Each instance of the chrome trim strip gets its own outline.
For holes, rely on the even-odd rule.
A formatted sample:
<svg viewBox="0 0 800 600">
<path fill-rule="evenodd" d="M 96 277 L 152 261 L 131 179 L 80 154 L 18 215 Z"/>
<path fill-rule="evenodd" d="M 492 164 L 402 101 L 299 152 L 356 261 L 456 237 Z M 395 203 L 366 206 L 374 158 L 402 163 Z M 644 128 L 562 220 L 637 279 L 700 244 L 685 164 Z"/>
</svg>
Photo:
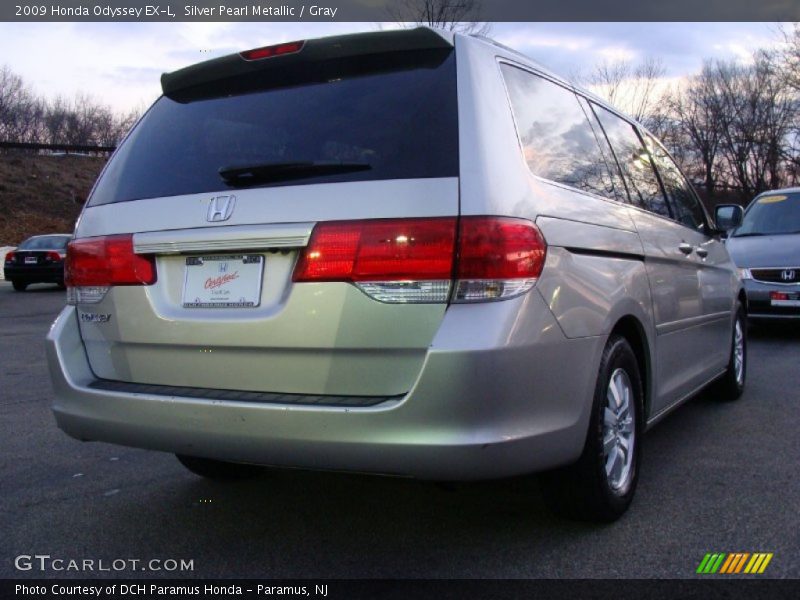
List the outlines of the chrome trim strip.
<svg viewBox="0 0 800 600">
<path fill-rule="evenodd" d="M 305 247 L 308 242 L 314 223 L 292 223 L 286 224 L 206 227 L 193 229 L 150 232 L 134 234 L 134 252 L 138 254 L 170 254 L 213 251 L 278 248 L 292 248 Z"/>
<path fill-rule="evenodd" d="M 793 269 L 800 270 L 800 266 L 787 266 L 773 267 L 758 266 L 754 267 L 745 267 L 751 271 L 754 270 L 791 270 Z"/>
</svg>

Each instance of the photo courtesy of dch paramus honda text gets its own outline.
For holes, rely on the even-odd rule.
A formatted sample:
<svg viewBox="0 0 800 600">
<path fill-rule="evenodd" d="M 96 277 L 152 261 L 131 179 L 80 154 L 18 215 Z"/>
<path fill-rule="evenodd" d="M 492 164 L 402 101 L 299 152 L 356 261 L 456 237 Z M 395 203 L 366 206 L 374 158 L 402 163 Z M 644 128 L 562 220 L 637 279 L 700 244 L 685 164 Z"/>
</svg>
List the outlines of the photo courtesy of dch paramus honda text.
<svg viewBox="0 0 800 600">
<path fill-rule="evenodd" d="M 746 375 L 746 296 L 719 232 L 686 179 L 660 143 L 638 124 L 524 56 L 484 38 L 419 28 L 306 40 L 244 51 L 162 75 L 163 94 L 135 126 L 105 167 L 80 217 L 65 260 L 69 304 L 51 327 L 47 345 L 58 425 L 70 436 L 175 453 L 189 470 L 208 477 L 241 477 L 257 471 L 254 465 L 351 471 L 442 480 L 476 480 L 540 473 L 547 504 L 569 517 L 608 521 L 621 516 L 632 501 L 638 478 L 643 435 L 649 426 L 711 383 L 720 400 L 740 397 Z"/>
</svg>

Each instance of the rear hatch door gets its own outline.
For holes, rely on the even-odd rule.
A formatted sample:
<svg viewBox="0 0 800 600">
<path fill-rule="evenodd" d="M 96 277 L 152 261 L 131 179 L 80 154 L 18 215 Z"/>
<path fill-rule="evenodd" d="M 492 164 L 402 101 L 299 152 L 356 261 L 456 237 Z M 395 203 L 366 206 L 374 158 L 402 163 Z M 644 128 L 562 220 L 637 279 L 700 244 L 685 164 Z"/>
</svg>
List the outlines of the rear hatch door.
<svg viewBox="0 0 800 600">
<path fill-rule="evenodd" d="M 445 311 L 445 302 L 393 304 L 372 299 L 353 284 L 342 282 L 292 283 L 293 269 L 317 222 L 428 217 L 458 217 L 458 138 L 455 57 L 451 43 L 429 29 L 312 40 L 298 45 L 293 51 L 253 61 L 234 55 L 163 77 L 164 94 L 136 126 L 105 169 L 79 222 L 77 238 L 132 234 L 134 252 L 153 259 L 156 270 L 155 284 L 112 286 L 99 303 L 78 305 L 81 331 L 92 369 L 99 378 L 134 383 L 299 394 L 390 396 L 409 392 Z"/>
</svg>

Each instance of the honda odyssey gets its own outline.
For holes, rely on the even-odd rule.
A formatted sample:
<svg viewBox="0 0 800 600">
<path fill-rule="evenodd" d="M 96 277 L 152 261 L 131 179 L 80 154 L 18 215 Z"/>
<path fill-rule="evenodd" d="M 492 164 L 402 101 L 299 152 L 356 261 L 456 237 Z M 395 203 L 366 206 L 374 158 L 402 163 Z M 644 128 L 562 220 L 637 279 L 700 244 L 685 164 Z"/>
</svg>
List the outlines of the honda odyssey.
<svg viewBox="0 0 800 600">
<path fill-rule="evenodd" d="M 162 76 L 163 93 L 117 149 L 92 191 L 67 252 L 68 303 L 48 335 L 48 358 L 56 393 L 54 415 L 62 430 L 79 440 L 96 440 L 175 453 L 190 470 L 208 477 L 248 475 L 256 465 L 365 472 L 439 480 L 477 480 L 542 472 L 546 499 L 562 515 L 610 521 L 625 512 L 636 489 L 644 430 L 711 382 L 721 398 L 742 394 L 746 368 L 745 295 L 734 266 L 690 184 L 662 145 L 639 124 L 518 53 L 483 38 L 419 28 L 314 39 L 259 48 L 197 64 Z"/>
</svg>

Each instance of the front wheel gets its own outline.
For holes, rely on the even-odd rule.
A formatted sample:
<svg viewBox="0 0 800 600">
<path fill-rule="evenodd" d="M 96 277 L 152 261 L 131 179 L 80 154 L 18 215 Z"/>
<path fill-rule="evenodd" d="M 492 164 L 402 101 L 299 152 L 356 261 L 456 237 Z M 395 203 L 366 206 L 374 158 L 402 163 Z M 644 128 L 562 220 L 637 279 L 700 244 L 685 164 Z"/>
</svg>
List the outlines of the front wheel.
<svg viewBox="0 0 800 600">
<path fill-rule="evenodd" d="M 715 383 L 712 387 L 712 393 L 721 400 L 730 401 L 738 399 L 743 394 L 746 378 L 747 356 L 747 327 L 745 310 L 742 305 L 738 303 L 732 331 L 731 347 L 728 365 L 724 374 Z"/>
<path fill-rule="evenodd" d="M 212 459 L 176 454 L 177 458 L 181 464 L 193 473 L 202 477 L 214 480 L 230 480 L 245 479 L 253 477 L 259 474 L 263 470 L 259 467 L 254 465 L 226 462 Z"/>
<path fill-rule="evenodd" d="M 628 341 L 621 336 L 613 335 L 608 341 L 603 353 L 596 385 L 588 434 L 581 457 L 575 464 L 543 475 L 545 500 L 555 513 L 573 519 L 608 522 L 618 519 L 628 508 L 633 498 L 638 479 L 641 444 L 643 393 L 641 377 L 636 357 Z"/>
</svg>

